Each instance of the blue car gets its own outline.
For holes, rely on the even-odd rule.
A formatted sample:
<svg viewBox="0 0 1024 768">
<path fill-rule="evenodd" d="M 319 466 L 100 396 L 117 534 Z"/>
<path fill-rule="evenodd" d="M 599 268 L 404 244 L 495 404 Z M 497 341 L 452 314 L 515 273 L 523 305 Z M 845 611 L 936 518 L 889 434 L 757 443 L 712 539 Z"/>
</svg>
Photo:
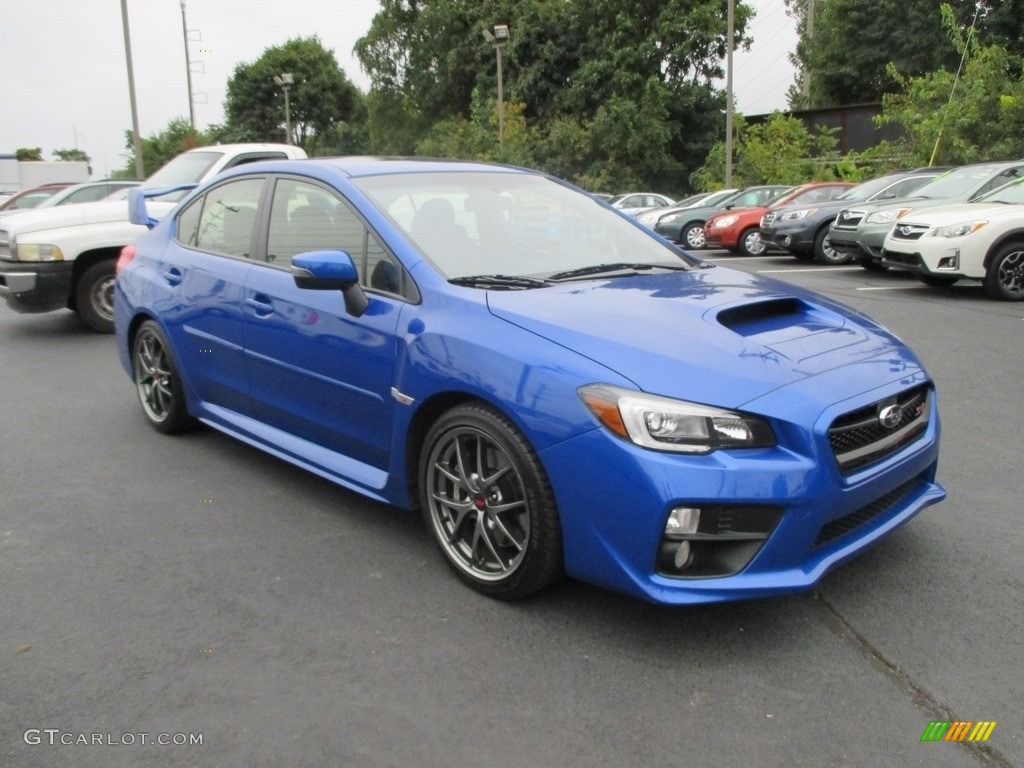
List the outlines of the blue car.
<svg viewBox="0 0 1024 768">
<path fill-rule="evenodd" d="M 119 353 L 150 424 L 169 434 L 203 423 L 369 497 L 421 513 L 455 575 L 481 593 L 504 599 L 525 598 L 566 575 L 655 602 L 681 604 L 752 598 L 801 590 L 946 495 L 935 479 L 940 428 L 933 382 L 911 350 L 862 314 L 814 293 L 696 259 L 593 197 L 557 179 L 529 170 L 466 162 L 345 158 L 253 163 L 223 174 L 184 197 L 175 209 L 122 254 L 116 284 L 115 323 Z M 133 221 L 145 220 L 144 202 L 133 192 Z"/>
</svg>

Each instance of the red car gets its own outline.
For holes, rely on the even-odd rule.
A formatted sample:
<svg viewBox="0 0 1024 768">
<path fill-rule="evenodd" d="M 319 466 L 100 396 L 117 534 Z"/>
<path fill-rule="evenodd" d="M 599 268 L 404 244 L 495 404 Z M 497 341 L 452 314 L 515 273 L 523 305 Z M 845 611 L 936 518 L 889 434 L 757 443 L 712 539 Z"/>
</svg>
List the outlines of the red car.
<svg viewBox="0 0 1024 768">
<path fill-rule="evenodd" d="M 708 219 L 704 226 L 707 248 L 723 248 L 732 252 L 751 256 L 763 254 L 768 246 L 760 239 L 759 228 L 761 217 L 769 209 L 794 203 L 801 204 L 809 204 L 833 199 L 855 184 L 846 182 L 824 182 L 806 184 L 792 188 L 770 201 L 768 206 L 761 206 L 723 211 Z"/>
</svg>

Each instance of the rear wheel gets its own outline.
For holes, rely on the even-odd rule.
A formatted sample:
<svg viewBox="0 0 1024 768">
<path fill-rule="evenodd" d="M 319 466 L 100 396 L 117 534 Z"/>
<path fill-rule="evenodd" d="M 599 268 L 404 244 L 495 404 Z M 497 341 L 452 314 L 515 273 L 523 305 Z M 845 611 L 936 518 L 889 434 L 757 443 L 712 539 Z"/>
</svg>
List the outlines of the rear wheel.
<svg viewBox="0 0 1024 768">
<path fill-rule="evenodd" d="M 706 240 L 702 222 L 693 222 L 685 226 L 682 232 L 681 240 L 686 248 L 695 249 L 701 249 L 705 247 Z"/>
<path fill-rule="evenodd" d="M 563 574 L 561 532 L 554 496 L 539 460 L 525 437 L 507 417 L 483 403 L 471 403 L 456 407 L 441 416 L 427 434 L 420 462 L 420 499 L 425 519 L 440 548 L 460 579 L 476 590 L 493 598 L 512 599 L 527 597 L 552 583 Z"/>
<path fill-rule="evenodd" d="M 985 290 L 991 297 L 1002 300 L 1017 301 L 1024 300 L 1024 243 L 1012 243 L 1005 246 L 994 256 L 988 268 L 984 282 Z"/>
<path fill-rule="evenodd" d="M 738 248 L 740 252 L 748 256 L 758 256 L 763 254 L 768 249 L 765 243 L 761 238 L 759 231 L 757 227 L 749 227 L 741 233 L 738 242 Z"/>
<path fill-rule="evenodd" d="M 845 264 L 851 261 L 851 255 L 836 250 L 832 247 L 831 242 L 830 234 L 827 226 L 820 228 L 815 237 L 813 248 L 814 257 L 818 262 L 826 264 L 835 265 Z"/>
<path fill-rule="evenodd" d="M 134 377 L 139 398 L 145 416 L 157 431 L 167 434 L 185 431 L 195 426 L 197 421 L 187 412 L 186 401 L 182 382 L 165 336 L 157 323 L 149 319 L 139 327 L 132 345 L 132 357 Z"/>
<path fill-rule="evenodd" d="M 114 329 L 114 306 L 115 260 L 109 259 L 95 264 L 87 269 L 78 281 L 75 298 L 77 311 L 88 326 L 99 332 L 112 333 Z"/>
</svg>

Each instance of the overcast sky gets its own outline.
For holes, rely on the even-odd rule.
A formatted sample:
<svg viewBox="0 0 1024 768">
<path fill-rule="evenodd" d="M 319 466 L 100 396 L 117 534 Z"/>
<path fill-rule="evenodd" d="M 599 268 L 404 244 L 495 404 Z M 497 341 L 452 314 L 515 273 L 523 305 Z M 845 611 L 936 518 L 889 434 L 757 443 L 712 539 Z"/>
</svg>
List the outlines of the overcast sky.
<svg viewBox="0 0 1024 768">
<path fill-rule="evenodd" d="M 6 74 L 2 81 L 3 111 L 0 115 L 0 153 L 12 153 L 19 147 L 42 147 L 44 159 L 52 159 L 53 149 L 79 146 L 93 158 L 94 177 L 103 177 L 124 165 L 124 131 L 131 126 L 120 0 L 0 0 L 0 27 L 3 31 L 0 58 Z M 379 4 L 378 0 L 290 0 L 270 3 L 257 0 L 186 0 L 198 128 L 223 121 L 222 106 L 228 81 L 237 63 L 256 61 L 265 49 L 298 36 L 318 35 L 325 46 L 333 50 L 348 78 L 365 91 L 370 83 L 351 52 L 356 40 L 366 32 Z M 141 135 L 148 136 L 163 129 L 171 118 L 189 116 L 180 0 L 127 0 Z M 796 39 L 793 20 L 785 14 L 783 0 L 747 0 L 758 11 L 751 30 L 755 41 L 749 53 L 736 54 L 734 74 L 737 109 L 750 116 L 786 107 L 785 93 L 794 76 L 787 59 Z"/>
</svg>

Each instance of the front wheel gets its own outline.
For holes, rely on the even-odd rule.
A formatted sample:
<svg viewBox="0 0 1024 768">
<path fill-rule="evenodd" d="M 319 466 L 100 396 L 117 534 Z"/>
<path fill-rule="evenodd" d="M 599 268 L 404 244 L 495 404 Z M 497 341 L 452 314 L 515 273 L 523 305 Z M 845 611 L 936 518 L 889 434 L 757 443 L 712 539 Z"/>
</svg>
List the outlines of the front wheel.
<svg viewBox="0 0 1024 768">
<path fill-rule="evenodd" d="M 86 270 L 78 281 L 75 298 L 77 312 L 88 326 L 101 333 L 112 333 L 114 329 L 114 306 L 115 260 L 109 259 L 93 265 Z"/>
<path fill-rule="evenodd" d="M 481 593 L 501 599 L 519 599 L 535 593 L 560 578 L 563 569 L 561 531 L 554 496 L 539 460 L 524 436 L 507 417 L 483 403 L 470 403 L 453 408 L 438 419 L 426 436 L 420 461 L 419 491 L 424 517 L 445 557 L 462 581 Z"/>
<path fill-rule="evenodd" d="M 830 235 L 829 231 L 827 227 L 823 227 L 816 234 L 813 247 L 814 257 L 818 262 L 831 265 L 839 265 L 849 263 L 852 258 L 849 254 L 838 251 L 832 247 Z"/>
<path fill-rule="evenodd" d="M 926 285 L 934 287 L 948 287 L 954 285 L 959 279 L 958 277 L 927 274 L 918 274 L 918 279 Z"/>
<path fill-rule="evenodd" d="M 706 243 L 706 239 L 702 222 L 694 222 L 685 226 L 682 233 L 681 240 L 685 247 L 691 249 L 701 249 L 705 247 Z"/>
<path fill-rule="evenodd" d="M 196 420 L 188 413 L 183 385 L 167 341 L 158 324 L 148 319 L 139 328 L 132 344 L 132 357 L 134 377 L 138 395 L 145 416 L 157 431 L 167 434 L 182 432 L 195 426 Z"/>
<path fill-rule="evenodd" d="M 767 249 L 766 243 L 762 239 L 757 227 L 749 227 L 741 233 L 738 248 L 740 252 L 748 256 L 759 256 L 765 253 Z"/>
<path fill-rule="evenodd" d="M 1000 250 L 993 258 L 988 268 L 984 282 L 985 291 L 992 297 L 1001 300 L 1016 301 L 1024 300 L 1024 243 L 1011 243 Z"/>
</svg>

